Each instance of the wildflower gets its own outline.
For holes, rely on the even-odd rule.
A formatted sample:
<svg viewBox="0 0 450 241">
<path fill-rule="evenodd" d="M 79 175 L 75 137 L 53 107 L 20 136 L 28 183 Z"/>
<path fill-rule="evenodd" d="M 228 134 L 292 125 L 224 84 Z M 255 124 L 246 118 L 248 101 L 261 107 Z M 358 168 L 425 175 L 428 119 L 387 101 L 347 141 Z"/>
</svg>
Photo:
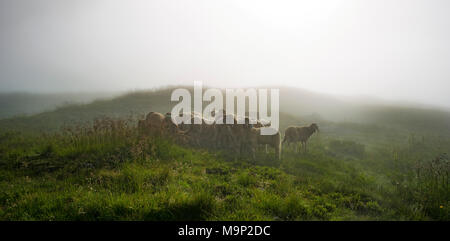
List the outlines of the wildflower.
<svg viewBox="0 0 450 241">
<path fill-rule="evenodd" d="M 443 209 L 443 205 L 440 205 L 440 208 Z"/>
</svg>

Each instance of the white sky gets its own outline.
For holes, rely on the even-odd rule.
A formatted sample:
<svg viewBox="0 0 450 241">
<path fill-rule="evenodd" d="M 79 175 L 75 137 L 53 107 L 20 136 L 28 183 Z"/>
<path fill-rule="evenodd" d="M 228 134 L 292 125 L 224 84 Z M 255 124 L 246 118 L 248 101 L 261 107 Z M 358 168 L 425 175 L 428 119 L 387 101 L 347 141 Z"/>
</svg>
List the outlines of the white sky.
<svg viewBox="0 0 450 241">
<path fill-rule="evenodd" d="M 450 0 L 313 0 L 309 1 L 225 0 L 162 0 L 158 1 L 140 0 L 127 1 L 99 0 L 66 1 L 60 0 L 0 0 L 0 92 L 17 91 L 46 92 L 71 91 L 133 90 L 171 84 L 193 84 L 194 80 L 203 81 L 205 85 L 225 87 L 264 85 L 288 85 L 320 92 L 344 95 L 367 95 L 396 100 L 407 100 L 450 107 Z"/>
</svg>

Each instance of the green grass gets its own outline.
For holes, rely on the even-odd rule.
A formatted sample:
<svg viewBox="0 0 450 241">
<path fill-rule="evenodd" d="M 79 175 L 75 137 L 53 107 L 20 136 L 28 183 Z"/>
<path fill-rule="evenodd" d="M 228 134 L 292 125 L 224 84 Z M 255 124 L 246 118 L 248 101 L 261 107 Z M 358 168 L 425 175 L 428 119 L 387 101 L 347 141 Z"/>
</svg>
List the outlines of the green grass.
<svg viewBox="0 0 450 241">
<path fill-rule="evenodd" d="M 56 134 L 36 135 L 9 132 L 0 135 L 0 220 L 448 220 L 449 190 L 445 183 L 435 183 L 431 172 L 419 180 L 414 180 L 410 164 L 429 150 L 438 151 L 435 143 L 417 149 L 415 141 L 393 153 L 386 149 L 374 152 L 365 150 L 359 143 L 318 138 L 312 139 L 307 153 L 296 153 L 292 148 L 284 148 L 282 160 L 274 160 L 272 155 L 258 152 L 256 160 L 232 157 L 228 154 L 196 150 L 176 145 L 169 140 L 155 139 L 137 136 L 135 127 L 122 120 L 102 119 L 91 125 L 80 126 Z M 442 164 L 449 160 L 443 157 Z M 432 201 L 424 199 L 432 196 Z M 427 188 L 432 185 L 432 192 Z"/>
<path fill-rule="evenodd" d="M 448 181 L 450 142 L 450 113 L 435 110 L 395 107 L 360 106 L 356 108 L 337 108 L 334 102 L 327 108 L 314 105 L 315 101 L 288 101 L 290 95 L 284 89 L 280 104 L 280 127 L 282 134 L 288 125 L 302 125 L 314 122 L 319 124 L 320 131 L 309 140 L 307 153 L 297 152 L 292 148 L 283 146 L 281 160 L 274 159 L 274 150 L 267 155 L 262 147 L 254 159 L 236 156 L 232 153 L 194 149 L 174 144 L 171 140 L 139 137 L 135 130 L 136 119 L 149 111 L 167 112 L 174 103 L 169 103 L 171 88 L 146 92 L 137 92 L 110 100 L 95 101 L 86 105 L 74 104 L 38 114 L 0 120 L 0 220 L 449 220 L 450 192 Z M 328 114 L 344 115 L 349 121 L 321 119 Z M 293 100 L 302 94 L 295 94 Z"/>
</svg>

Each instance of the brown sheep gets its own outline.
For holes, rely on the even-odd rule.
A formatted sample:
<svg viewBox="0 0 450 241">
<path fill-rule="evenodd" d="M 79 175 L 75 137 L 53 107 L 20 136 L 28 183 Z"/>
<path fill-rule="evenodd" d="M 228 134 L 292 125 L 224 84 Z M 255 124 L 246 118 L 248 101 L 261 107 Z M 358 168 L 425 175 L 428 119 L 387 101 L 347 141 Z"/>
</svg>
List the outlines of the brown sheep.
<svg viewBox="0 0 450 241">
<path fill-rule="evenodd" d="M 230 148 L 236 151 L 238 147 L 240 147 L 238 143 L 237 142 L 237 137 L 236 132 L 238 128 L 236 128 L 237 126 L 237 121 L 234 115 L 232 114 L 226 114 L 225 110 L 220 111 L 222 112 L 219 111 L 218 115 L 214 117 L 215 121 L 215 134 L 216 138 L 215 140 L 216 144 L 219 149 L 230 149 Z M 232 120 L 233 120 L 233 124 L 227 124 L 227 119 Z M 222 123 L 223 124 L 217 124 L 221 119 Z"/>
<path fill-rule="evenodd" d="M 234 118 L 234 116 L 230 115 L 223 116 L 224 111 L 218 114 L 214 119 L 206 119 L 197 113 L 192 112 L 191 119 L 191 124 L 180 124 L 180 129 L 186 130 L 188 132 L 189 140 L 190 145 L 197 147 L 208 148 L 217 149 L 215 148 L 224 149 L 229 149 L 232 145 L 236 143 L 234 138 L 233 129 L 233 125 L 221 124 L 217 124 L 213 121 L 223 119 L 221 120 L 225 121 L 227 117 Z M 196 120 L 202 124 L 194 124 Z"/>
<path fill-rule="evenodd" d="M 200 141 L 204 147 L 209 148 L 215 148 L 219 147 L 216 145 L 216 139 L 218 138 L 217 133 L 217 127 L 214 123 L 212 124 L 206 124 L 205 121 L 202 125 L 202 136 L 200 137 Z"/>
<path fill-rule="evenodd" d="M 249 129 L 249 134 L 247 138 L 248 144 L 250 149 L 253 154 L 253 157 L 259 145 L 267 145 L 273 147 L 275 150 L 275 154 L 278 161 L 281 157 L 281 141 L 280 134 L 278 131 L 276 134 L 272 135 L 261 135 L 261 128 L 254 128 L 254 127 Z"/>
<path fill-rule="evenodd" d="M 164 115 L 160 113 L 156 112 L 151 112 L 146 115 L 146 120 L 139 120 L 138 124 L 138 128 L 140 133 L 146 135 L 161 137 L 163 136 L 174 137 L 180 134 L 185 134 L 185 132 L 180 131 L 175 123 L 172 122 L 171 118 L 170 113 Z"/>
<path fill-rule="evenodd" d="M 218 147 L 218 142 L 219 142 L 217 133 L 218 129 L 215 123 L 210 123 L 214 120 L 207 120 L 200 115 L 192 111 L 191 120 L 191 124 L 187 124 L 183 123 L 179 125 L 180 129 L 184 130 L 188 132 L 189 142 L 190 145 L 195 147 L 210 148 L 214 148 Z M 196 120 L 202 124 L 194 124 Z"/>
<path fill-rule="evenodd" d="M 274 148 L 275 150 L 276 157 L 279 159 L 281 158 L 281 137 L 279 132 L 277 130 L 276 134 L 272 135 L 263 135 L 259 134 L 258 137 L 258 144 L 261 145 L 265 145 L 266 147 L 266 154 L 267 152 L 267 146 L 270 146 Z"/>
<path fill-rule="evenodd" d="M 212 147 L 212 143 L 215 138 L 215 134 L 214 131 L 215 127 L 214 124 L 208 125 L 202 117 L 197 115 L 193 115 L 191 118 L 191 124 L 185 124 L 184 128 L 188 131 L 189 131 L 190 142 L 193 146 L 202 147 Z M 194 124 L 196 119 L 198 121 L 200 120 L 201 124 Z"/>
<path fill-rule="evenodd" d="M 275 153 L 279 159 L 281 153 L 280 136 L 279 131 L 277 134 L 269 136 L 261 136 L 261 128 L 254 128 L 249 122 L 248 118 L 245 119 L 245 124 L 237 124 L 237 117 L 231 114 L 227 114 L 223 111 L 213 118 L 216 120 L 223 120 L 223 124 L 218 124 L 214 123 L 210 124 L 212 120 L 206 120 L 199 115 L 193 114 L 191 117 L 191 124 L 183 124 L 177 125 L 171 121 L 170 112 L 165 115 L 156 112 L 152 112 L 147 115 L 145 120 L 139 120 L 138 125 L 140 132 L 153 136 L 163 136 L 176 137 L 176 141 L 183 139 L 183 144 L 188 144 L 198 147 L 210 149 L 218 149 L 227 150 L 239 155 L 246 151 L 250 151 L 254 156 L 259 145 L 271 146 L 275 148 Z M 233 124 L 226 124 L 226 118 L 233 120 Z M 201 124 L 194 124 L 194 120 L 201 119 Z M 265 125 L 257 122 L 257 126 L 264 127 Z"/>
<path fill-rule="evenodd" d="M 288 144 L 292 143 L 301 142 L 303 148 L 306 153 L 306 144 L 311 135 L 317 131 L 319 133 L 319 129 L 317 124 L 313 122 L 310 126 L 306 126 L 302 127 L 294 126 L 289 127 L 286 129 L 284 138 L 282 143 L 284 144 L 286 141 Z M 297 151 L 297 147 L 296 145 L 296 149 Z"/>
<path fill-rule="evenodd" d="M 269 122 L 265 120 L 257 120 L 257 123 L 252 125 L 252 127 L 257 128 L 265 127 L 269 127 L 270 126 L 270 122 Z M 265 149 L 265 152 L 268 153 L 268 145 L 266 144 L 264 145 Z"/>
</svg>

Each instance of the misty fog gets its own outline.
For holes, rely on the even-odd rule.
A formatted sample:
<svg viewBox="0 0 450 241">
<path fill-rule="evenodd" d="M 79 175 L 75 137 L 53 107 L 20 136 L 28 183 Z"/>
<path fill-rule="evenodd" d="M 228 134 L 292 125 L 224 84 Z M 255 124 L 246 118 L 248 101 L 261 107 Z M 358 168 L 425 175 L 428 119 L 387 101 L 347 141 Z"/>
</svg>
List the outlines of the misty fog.
<svg viewBox="0 0 450 241">
<path fill-rule="evenodd" d="M 0 91 L 4 93 L 13 92 L 47 93 L 70 92 L 103 92 L 136 90 L 176 84 L 191 85 L 195 79 L 209 86 L 226 87 L 269 85 L 290 86 L 322 93 L 346 96 L 414 102 L 450 107 L 450 68 L 450 18 L 448 14 L 450 2 L 443 0 L 424 0 L 370 1 L 352 0 L 302 1 L 219 1 L 215 0 L 189 1 L 174 0 L 154 1 L 120 1 L 94 0 L 72 1 L 50 0 L 29 1 L 19 0 L 0 0 Z"/>
</svg>

